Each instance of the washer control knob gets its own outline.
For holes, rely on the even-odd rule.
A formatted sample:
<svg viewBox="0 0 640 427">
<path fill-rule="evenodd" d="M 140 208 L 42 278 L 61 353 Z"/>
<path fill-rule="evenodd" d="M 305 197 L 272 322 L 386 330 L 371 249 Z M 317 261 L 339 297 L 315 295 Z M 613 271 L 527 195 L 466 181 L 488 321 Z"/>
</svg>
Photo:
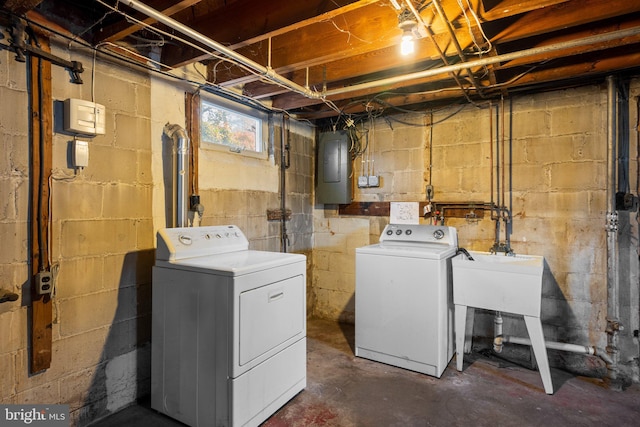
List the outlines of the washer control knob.
<svg viewBox="0 0 640 427">
<path fill-rule="evenodd" d="M 387 230 L 386 234 L 388 235 L 392 235 L 393 233 L 394 232 L 390 229 L 388 230 Z"/>
<path fill-rule="evenodd" d="M 439 230 L 434 231 L 433 235 L 435 239 L 439 240 L 443 238 L 444 236 L 444 232 L 442 230 L 438 229 Z"/>
<path fill-rule="evenodd" d="M 396 230 L 396 235 L 400 235 L 402 234 L 402 230 L 401 229 L 397 229 L 399 230 Z"/>
<path fill-rule="evenodd" d="M 192 239 L 190 236 L 186 235 L 179 235 L 178 238 L 179 242 L 187 246 L 191 245 L 192 243 Z"/>
<path fill-rule="evenodd" d="M 411 229 L 407 229 L 405 232 L 406 235 L 410 235 L 412 234 L 412 230 Z"/>
</svg>

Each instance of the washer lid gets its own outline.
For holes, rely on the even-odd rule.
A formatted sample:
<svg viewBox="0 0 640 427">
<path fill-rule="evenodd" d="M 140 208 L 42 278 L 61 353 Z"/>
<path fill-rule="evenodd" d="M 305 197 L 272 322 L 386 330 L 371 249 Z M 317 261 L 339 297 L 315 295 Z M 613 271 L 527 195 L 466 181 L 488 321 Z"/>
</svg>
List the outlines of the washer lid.
<svg viewBox="0 0 640 427">
<path fill-rule="evenodd" d="M 403 244 L 397 243 L 394 244 L 384 243 L 377 244 L 356 248 L 356 254 L 367 254 L 389 256 L 394 256 L 408 258 L 435 259 L 436 260 L 453 257 L 456 253 L 458 247 L 454 247 L 446 245 L 425 243 L 415 244 L 407 243 Z"/>
<path fill-rule="evenodd" d="M 296 262 L 304 262 L 306 258 L 304 255 L 298 254 L 251 250 L 242 250 L 240 251 L 167 261 L 161 260 L 156 260 L 156 266 L 184 270 L 194 271 L 231 276 L 237 276 L 295 263 Z"/>
</svg>

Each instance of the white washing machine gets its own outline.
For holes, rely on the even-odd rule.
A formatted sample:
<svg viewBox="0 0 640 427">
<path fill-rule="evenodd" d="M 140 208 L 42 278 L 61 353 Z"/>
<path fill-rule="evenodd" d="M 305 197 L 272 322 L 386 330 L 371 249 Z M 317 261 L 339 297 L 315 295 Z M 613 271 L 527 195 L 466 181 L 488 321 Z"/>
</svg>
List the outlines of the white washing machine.
<svg viewBox="0 0 640 427">
<path fill-rule="evenodd" d="M 172 228 L 159 231 L 157 237 L 156 264 L 153 268 L 152 299 L 152 357 L 151 408 L 191 426 L 257 426 L 298 393 L 306 387 L 306 259 L 305 255 L 249 250 L 246 238 L 238 227 L 230 225 L 192 228 Z"/>
<path fill-rule="evenodd" d="M 457 253 L 457 233 L 454 227 L 427 225 L 398 225 L 390 224 L 385 227 L 378 243 L 356 249 L 355 330 L 355 355 L 361 357 L 434 376 L 439 378 L 454 354 L 451 258 Z"/>
</svg>

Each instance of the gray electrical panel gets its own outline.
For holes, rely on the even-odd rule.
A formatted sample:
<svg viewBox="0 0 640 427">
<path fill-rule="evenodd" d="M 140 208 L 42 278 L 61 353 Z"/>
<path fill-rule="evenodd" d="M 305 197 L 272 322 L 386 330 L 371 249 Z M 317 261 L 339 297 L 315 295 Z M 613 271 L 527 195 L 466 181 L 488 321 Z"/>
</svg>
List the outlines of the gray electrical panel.
<svg viewBox="0 0 640 427">
<path fill-rule="evenodd" d="M 319 133 L 318 150 L 317 173 L 316 202 L 322 204 L 347 204 L 352 202 L 352 190 L 351 177 L 352 164 L 349 151 L 349 134 L 345 131 L 337 131 L 333 132 Z"/>
</svg>

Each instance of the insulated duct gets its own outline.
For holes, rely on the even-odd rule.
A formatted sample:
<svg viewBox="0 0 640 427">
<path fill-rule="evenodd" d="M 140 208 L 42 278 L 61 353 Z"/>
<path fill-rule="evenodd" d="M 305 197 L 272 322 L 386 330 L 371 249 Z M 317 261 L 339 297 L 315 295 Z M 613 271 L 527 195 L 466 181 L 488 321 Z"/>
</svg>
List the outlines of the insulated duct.
<svg viewBox="0 0 640 427">
<path fill-rule="evenodd" d="M 177 124 L 171 124 L 167 123 L 163 131 L 166 136 L 172 140 L 172 179 L 173 183 L 172 200 L 172 227 L 188 227 L 187 206 L 188 182 L 189 172 L 188 164 L 189 140 L 186 130 Z"/>
</svg>

